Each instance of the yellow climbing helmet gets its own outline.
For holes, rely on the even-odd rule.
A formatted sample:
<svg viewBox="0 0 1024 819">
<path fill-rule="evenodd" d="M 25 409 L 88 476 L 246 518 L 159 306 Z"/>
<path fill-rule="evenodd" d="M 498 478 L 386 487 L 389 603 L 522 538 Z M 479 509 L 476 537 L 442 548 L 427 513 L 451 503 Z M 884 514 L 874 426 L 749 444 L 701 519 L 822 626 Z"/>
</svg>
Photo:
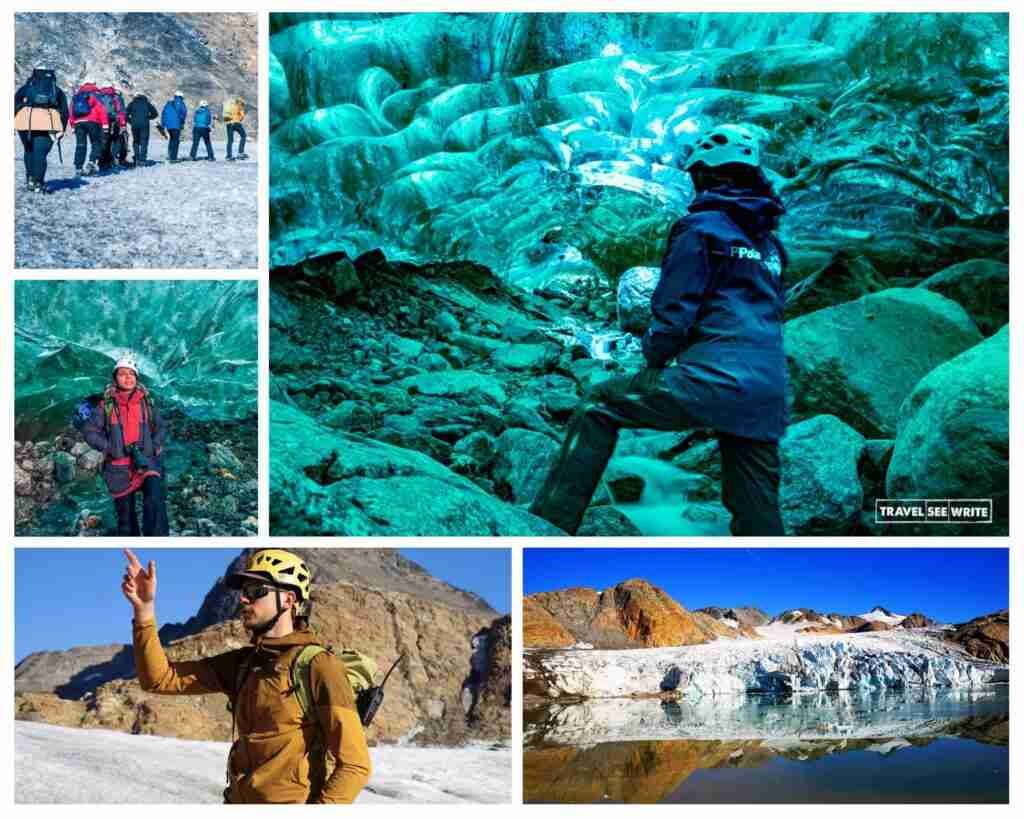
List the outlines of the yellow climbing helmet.
<svg viewBox="0 0 1024 819">
<path fill-rule="evenodd" d="M 247 581 L 262 580 L 281 588 L 293 590 L 299 598 L 298 614 L 303 615 L 309 610 L 311 587 L 311 574 L 305 562 L 298 556 L 285 550 L 270 548 L 258 550 L 251 554 L 245 570 L 229 575 L 226 581 L 229 588 L 240 589 Z"/>
</svg>

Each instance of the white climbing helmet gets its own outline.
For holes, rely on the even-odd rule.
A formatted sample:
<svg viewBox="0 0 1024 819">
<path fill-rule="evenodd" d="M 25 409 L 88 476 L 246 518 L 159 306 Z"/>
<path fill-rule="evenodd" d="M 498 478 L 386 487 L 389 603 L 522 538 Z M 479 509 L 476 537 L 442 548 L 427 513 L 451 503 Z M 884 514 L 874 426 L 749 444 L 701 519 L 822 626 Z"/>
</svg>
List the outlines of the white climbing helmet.
<svg viewBox="0 0 1024 819">
<path fill-rule="evenodd" d="M 722 124 L 709 129 L 701 134 L 683 168 L 688 171 L 701 162 L 709 168 L 731 163 L 743 164 L 754 167 L 760 167 L 760 155 L 757 137 L 749 128 L 738 124 Z"/>
<path fill-rule="evenodd" d="M 122 368 L 130 369 L 138 378 L 139 370 L 136 357 L 129 351 L 121 354 L 116 363 L 112 372 L 115 377 L 118 370 Z"/>
</svg>

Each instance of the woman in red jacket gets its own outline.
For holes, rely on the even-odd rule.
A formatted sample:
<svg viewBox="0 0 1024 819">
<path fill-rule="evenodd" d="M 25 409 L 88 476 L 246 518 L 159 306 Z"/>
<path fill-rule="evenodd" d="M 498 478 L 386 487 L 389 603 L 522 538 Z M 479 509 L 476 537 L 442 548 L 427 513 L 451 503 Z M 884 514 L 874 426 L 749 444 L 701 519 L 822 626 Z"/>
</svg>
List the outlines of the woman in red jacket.
<svg viewBox="0 0 1024 819">
<path fill-rule="evenodd" d="M 127 353 L 119 359 L 113 371 L 113 383 L 106 390 L 102 400 L 82 430 L 88 444 L 106 455 L 103 474 L 117 512 L 119 536 L 140 536 L 136 508 L 136 494 L 141 490 L 143 497 L 143 536 L 166 536 L 169 529 L 163 485 L 162 447 L 166 436 L 166 427 L 154 405 L 150 393 L 138 380 L 138 367 L 134 357 Z"/>
<path fill-rule="evenodd" d="M 99 89 L 93 81 L 85 81 L 72 97 L 71 114 L 68 125 L 74 129 L 76 140 L 74 163 L 77 176 L 87 176 L 95 173 L 103 148 L 106 133 L 109 129 L 109 119 L 106 107 L 99 97 Z M 89 149 L 88 160 L 86 165 L 87 148 Z"/>
</svg>

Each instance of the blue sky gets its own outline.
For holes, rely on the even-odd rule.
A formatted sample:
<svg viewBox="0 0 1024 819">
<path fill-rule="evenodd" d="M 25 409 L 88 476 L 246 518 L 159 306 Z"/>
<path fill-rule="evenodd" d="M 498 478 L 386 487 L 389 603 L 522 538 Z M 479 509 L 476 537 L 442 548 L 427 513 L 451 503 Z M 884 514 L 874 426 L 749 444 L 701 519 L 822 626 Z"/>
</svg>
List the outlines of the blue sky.
<svg viewBox="0 0 1024 819">
<path fill-rule="evenodd" d="M 524 594 L 580 586 L 603 589 L 629 578 L 640 577 L 660 587 L 685 607 L 695 609 L 707 606 L 756 606 L 773 615 L 792 607 L 807 607 L 826 612 L 860 614 L 879 604 L 904 615 L 916 610 L 944 622 L 961 622 L 1008 606 L 1008 549 L 906 549 L 893 547 L 864 549 L 830 548 L 811 549 L 786 547 L 773 549 L 524 549 Z"/>
<path fill-rule="evenodd" d="M 119 591 L 125 562 L 120 549 L 51 549 L 21 548 L 15 549 L 15 662 L 35 651 L 64 649 L 79 645 L 96 645 L 130 642 L 130 607 Z M 156 560 L 158 575 L 157 613 L 160 623 L 183 622 L 198 611 L 204 597 L 240 549 L 194 548 L 163 549 L 140 547 L 135 550 L 141 561 Z M 444 581 L 482 596 L 499 614 L 510 611 L 510 551 L 506 549 L 402 549 L 398 551 Z"/>
</svg>

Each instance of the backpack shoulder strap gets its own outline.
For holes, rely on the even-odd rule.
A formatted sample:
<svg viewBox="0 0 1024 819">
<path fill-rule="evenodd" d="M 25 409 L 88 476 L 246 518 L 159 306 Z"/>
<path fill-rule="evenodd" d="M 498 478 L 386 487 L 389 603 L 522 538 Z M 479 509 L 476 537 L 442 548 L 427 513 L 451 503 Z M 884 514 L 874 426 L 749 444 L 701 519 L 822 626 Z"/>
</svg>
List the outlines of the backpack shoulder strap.
<svg viewBox="0 0 1024 819">
<path fill-rule="evenodd" d="M 290 671 L 291 686 L 297 697 L 305 720 L 318 723 L 312 691 L 310 667 L 314 659 L 321 654 L 330 650 L 319 644 L 311 644 L 302 648 L 293 658 Z"/>
</svg>

